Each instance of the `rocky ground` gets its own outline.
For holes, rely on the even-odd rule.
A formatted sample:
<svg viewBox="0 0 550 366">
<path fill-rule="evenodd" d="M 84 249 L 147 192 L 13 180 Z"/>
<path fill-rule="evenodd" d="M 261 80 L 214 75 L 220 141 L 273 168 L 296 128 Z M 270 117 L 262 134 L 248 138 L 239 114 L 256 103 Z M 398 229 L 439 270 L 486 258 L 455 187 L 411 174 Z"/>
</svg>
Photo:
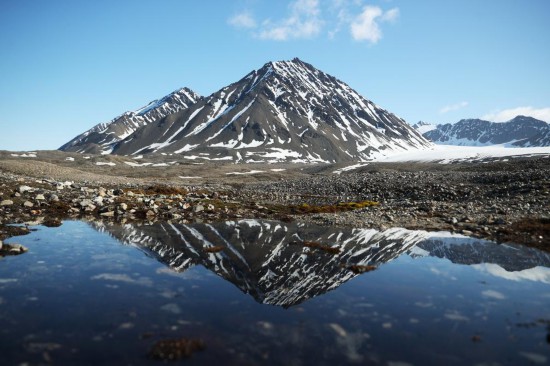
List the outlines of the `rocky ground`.
<svg viewBox="0 0 550 366">
<path fill-rule="evenodd" d="M 534 246 L 550 252 L 550 158 L 513 159 L 509 161 L 445 165 L 400 163 L 385 164 L 373 163 L 357 169 L 334 174 L 341 167 L 332 165 L 298 166 L 243 166 L 228 165 L 196 166 L 175 164 L 160 173 L 158 169 L 131 170 L 109 166 L 103 172 L 101 166 L 84 164 L 75 166 L 65 163 L 65 154 L 54 152 L 49 157 L 22 159 L 0 156 L 0 240 L 28 232 L 27 226 L 10 226 L 15 223 L 58 225 L 65 219 L 87 217 L 122 222 L 168 220 L 180 222 L 225 220 L 243 218 L 263 218 L 310 221 L 323 225 L 339 225 L 385 229 L 393 226 L 425 230 L 446 230 L 502 242 L 513 242 Z M 262 174 L 234 175 L 233 171 L 246 171 L 259 170 Z M 201 178 L 192 182 L 183 178 L 196 173 L 200 169 Z"/>
</svg>

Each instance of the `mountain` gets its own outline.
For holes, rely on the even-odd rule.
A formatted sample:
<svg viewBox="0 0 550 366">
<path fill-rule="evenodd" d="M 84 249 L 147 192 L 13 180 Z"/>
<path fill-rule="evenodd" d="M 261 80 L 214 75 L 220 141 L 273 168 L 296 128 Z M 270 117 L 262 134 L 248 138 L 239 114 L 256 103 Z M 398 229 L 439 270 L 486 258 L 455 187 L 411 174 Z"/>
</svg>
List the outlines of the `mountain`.
<svg viewBox="0 0 550 366">
<path fill-rule="evenodd" d="M 471 146 L 479 146 L 499 144 L 505 144 L 515 147 L 550 146 L 550 124 L 532 117 L 518 116 L 507 122 L 493 122 L 477 119 L 468 119 L 462 120 L 454 124 L 430 125 L 419 122 L 413 126 L 428 139 L 437 144 Z"/>
<path fill-rule="evenodd" d="M 430 147 L 430 143 L 403 120 L 366 99 L 341 81 L 298 59 L 289 61 L 269 62 L 259 69 L 251 72 L 240 80 L 225 87 L 189 107 L 146 124 L 113 146 L 112 154 L 129 155 L 155 153 L 177 154 L 186 159 L 225 160 L 236 162 L 271 162 L 280 161 L 303 162 L 332 162 L 365 160 L 391 152 Z"/>
<path fill-rule="evenodd" d="M 160 119 L 166 116 L 188 108 L 191 105 L 197 102 L 201 97 L 191 90 L 187 88 L 181 88 L 160 99 L 152 101 L 145 106 L 135 111 L 126 112 L 107 123 L 101 123 L 73 139 L 59 148 L 59 150 L 86 153 L 93 153 L 110 154 L 118 142 L 125 139 L 137 130 L 152 122 Z"/>
<path fill-rule="evenodd" d="M 528 270 L 536 271 L 538 266 L 550 267 L 550 254 L 522 246 L 500 245 L 462 236 L 440 237 L 435 233 L 395 228 L 384 230 L 326 227 L 301 223 L 287 223 L 263 220 L 240 220 L 209 224 L 174 224 L 166 222 L 159 222 L 152 225 L 120 225 L 104 222 L 90 223 L 96 230 L 108 233 L 126 245 L 135 246 L 178 272 L 182 272 L 196 265 L 201 265 L 238 287 L 241 291 L 252 296 L 260 303 L 289 307 L 330 291 L 357 276 L 362 271 L 373 270 L 405 253 L 415 257 L 431 256 L 448 259 L 454 263 L 471 265 L 490 264 L 495 268 L 501 268 L 503 274 L 520 271 L 526 276 Z"/>
</svg>

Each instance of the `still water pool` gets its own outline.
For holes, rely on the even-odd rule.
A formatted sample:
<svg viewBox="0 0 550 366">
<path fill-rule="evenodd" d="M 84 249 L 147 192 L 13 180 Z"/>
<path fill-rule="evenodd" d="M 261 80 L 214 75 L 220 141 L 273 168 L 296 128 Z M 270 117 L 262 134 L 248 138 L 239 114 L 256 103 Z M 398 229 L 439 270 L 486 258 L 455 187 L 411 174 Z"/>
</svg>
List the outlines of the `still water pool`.
<svg viewBox="0 0 550 366">
<path fill-rule="evenodd" d="M 243 220 L 213 224 L 182 224 L 120 225 L 98 222 L 67 221 L 59 228 L 38 227 L 30 235 L 8 239 L 30 248 L 28 254 L 0 259 L 0 364 L 5 365 L 146 365 L 163 364 L 154 358 L 182 357 L 172 364 L 213 365 L 517 365 L 550 364 L 550 254 L 515 245 L 502 245 L 449 234 L 391 229 L 381 232 L 365 229 L 338 228 L 269 221 Z"/>
</svg>

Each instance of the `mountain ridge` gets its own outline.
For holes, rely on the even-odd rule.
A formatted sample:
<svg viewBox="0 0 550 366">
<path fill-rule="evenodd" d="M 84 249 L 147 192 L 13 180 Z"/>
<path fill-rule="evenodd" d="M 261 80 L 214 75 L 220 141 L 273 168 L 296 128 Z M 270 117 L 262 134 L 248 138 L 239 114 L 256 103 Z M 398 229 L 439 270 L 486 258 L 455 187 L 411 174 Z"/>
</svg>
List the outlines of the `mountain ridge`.
<svg viewBox="0 0 550 366">
<path fill-rule="evenodd" d="M 465 146 L 479 146 L 498 145 L 503 144 L 515 147 L 550 146 L 550 126 L 547 122 L 530 117 L 518 115 L 514 118 L 505 122 L 493 122 L 480 119 L 463 119 L 453 124 L 449 124 L 432 125 L 420 122 L 412 126 L 424 135 L 423 136 L 437 144 Z"/>
<path fill-rule="evenodd" d="M 259 69 L 252 71 L 239 80 L 197 101 L 189 107 L 164 116 L 142 126 L 118 141 L 106 153 L 129 155 L 157 153 L 176 154 L 190 160 L 225 160 L 235 162 L 332 162 L 365 160 L 394 151 L 428 148 L 432 145 L 402 119 L 364 98 L 342 81 L 317 69 L 311 65 L 296 58 L 290 61 L 268 62 Z"/>
<path fill-rule="evenodd" d="M 185 87 L 178 89 L 159 99 L 154 100 L 148 103 L 144 106 L 133 111 L 127 111 L 107 122 L 97 124 L 89 130 L 77 136 L 59 148 L 59 150 L 87 153 L 96 153 L 107 154 L 111 153 L 114 147 L 118 142 L 123 140 L 137 130 L 147 124 L 171 114 L 187 108 L 192 104 L 196 103 L 201 97 L 189 88 Z"/>
</svg>

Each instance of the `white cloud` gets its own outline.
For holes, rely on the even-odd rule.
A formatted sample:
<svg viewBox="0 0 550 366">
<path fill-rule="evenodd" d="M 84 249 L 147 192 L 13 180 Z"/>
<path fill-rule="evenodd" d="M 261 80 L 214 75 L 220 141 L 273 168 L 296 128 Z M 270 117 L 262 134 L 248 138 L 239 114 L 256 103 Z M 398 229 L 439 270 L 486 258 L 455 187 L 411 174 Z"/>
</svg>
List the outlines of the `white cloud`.
<svg viewBox="0 0 550 366">
<path fill-rule="evenodd" d="M 439 111 L 439 113 L 444 114 L 449 112 L 458 110 L 468 106 L 468 102 L 464 101 L 462 102 L 442 107 Z"/>
<path fill-rule="evenodd" d="M 249 10 L 237 14 L 227 20 L 228 24 L 236 28 L 249 30 L 251 35 L 262 40 L 286 41 L 294 39 L 312 39 L 317 37 L 323 32 L 328 39 L 334 39 L 343 29 L 349 29 L 351 37 L 358 41 L 366 41 L 373 44 L 378 42 L 382 37 L 381 23 L 394 23 L 398 18 L 400 13 L 398 8 L 393 8 L 384 12 L 379 6 L 364 6 L 364 0 L 293 0 L 288 3 L 287 16 L 279 19 L 264 18 L 254 18 Z"/>
<path fill-rule="evenodd" d="M 480 118 L 482 119 L 495 122 L 505 122 L 510 120 L 514 118 L 519 115 L 528 116 L 550 123 L 550 108 L 541 108 L 537 109 L 530 106 L 526 106 L 524 107 L 520 107 L 494 111 L 483 116 Z"/>
<path fill-rule="evenodd" d="M 271 20 L 267 20 L 262 23 L 262 30 L 256 35 L 261 39 L 281 41 L 285 41 L 290 39 L 307 38 L 311 38 L 319 34 L 323 26 L 323 22 L 320 16 L 319 0 L 296 0 L 289 5 L 290 13 L 288 17 L 276 22 L 272 22 Z"/>
<path fill-rule="evenodd" d="M 399 9 L 397 8 L 393 8 L 383 14 L 382 18 L 382 21 L 393 22 L 395 22 L 399 16 Z"/>
<path fill-rule="evenodd" d="M 393 22 L 399 17 L 399 8 L 394 8 L 384 12 L 380 7 L 368 5 L 363 8 L 363 11 L 350 23 L 350 31 L 354 40 L 359 41 L 367 41 L 373 44 L 377 43 L 382 37 L 382 32 L 380 27 L 380 23 L 385 22 Z"/>
<path fill-rule="evenodd" d="M 252 15 L 248 12 L 242 12 L 244 13 L 237 14 L 232 17 L 228 20 L 228 24 L 238 28 L 245 28 L 249 29 L 254 28 L 257 26 L 256 22 Z"/>
</svg>

